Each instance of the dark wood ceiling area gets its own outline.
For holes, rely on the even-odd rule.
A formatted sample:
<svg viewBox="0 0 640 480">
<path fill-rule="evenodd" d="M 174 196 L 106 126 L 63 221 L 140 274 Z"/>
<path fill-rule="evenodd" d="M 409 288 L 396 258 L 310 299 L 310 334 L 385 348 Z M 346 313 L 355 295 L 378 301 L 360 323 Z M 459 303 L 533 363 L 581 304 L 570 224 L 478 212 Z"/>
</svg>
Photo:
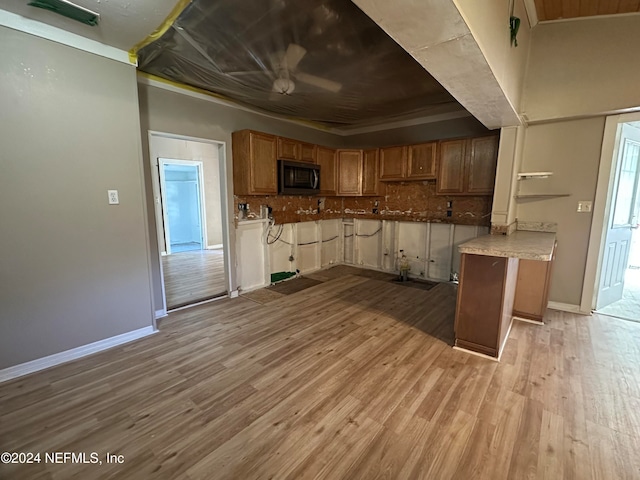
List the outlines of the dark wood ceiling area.
<svg viewBox="0 0 640 480">
<path fill-rule="evenodd" d="M 539 21 L 543 21 L 572 18 L 602 15 L 620 14 L 640 12 L 640 0 L 535 0 L 537 14 Z"/>
</svg>

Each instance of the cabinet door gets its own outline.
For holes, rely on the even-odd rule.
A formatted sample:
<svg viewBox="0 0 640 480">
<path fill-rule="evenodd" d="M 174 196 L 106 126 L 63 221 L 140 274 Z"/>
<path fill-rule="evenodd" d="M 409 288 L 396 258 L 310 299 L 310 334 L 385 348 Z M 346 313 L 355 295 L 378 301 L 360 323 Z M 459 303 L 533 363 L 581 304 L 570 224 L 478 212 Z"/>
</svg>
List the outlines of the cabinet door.
<svg viewBox="0 0 640 480">
<path fill-rule="evenodd" d="M 380 179 L 384 180 L 401 179 L 406 178 L 407 146 L 400 146 L 398 147 L 389 147 L 380 149 Z"/>
<path fill-rule="evenodd" d="M 442 141 L 439 145 L 440 154 L 439 155 L 437 181 L 437 194 L 459 194 L 464 192 L 464 172 L 466 145 L 467 141 L 464 139 L 458 140 Z"/>
<path fill-rule="evenodd" d="M 275 137 L 269 135 L 252 132 L 250 134 L 250 152 L 249 157 L 250 163 L 249 167 L 250 179 L 250 194 L 277 194 L 277 172 L 276 149 L 276 141 Z"/>
<path fill-rule="evenodd" d="M 318 146 L 316 156 L 316 162 L 320 167 L 320 194 L 327 195 L 336 195 L 337 187 L 336 150 Z"/>
<path fill-rule="evenodd" d="M 466 191 L 471 194 L 486 195 L 493 194 L 497 162 L 498 146 L 498 136 L 470 138 L 470 151 L 468 155 L 468 163 L 467 168 L 468 182 Z"/>
<path fill-rule="evenodd" d="M 407 177 L 413 179 L 436 179 L 436 164 L 437 142 L 431 142 L 422 144 L 414 145 L 409 146 L 408 153 L 408 166 Z"/>
<path fill-rule="evenodd" d="M 338 195 L 360 195 L 362 182 L 362 150 L 338 150 L 337 154 L 338 164 Z"/>
<path fill-rule="evenodd" d="M 281 137 L 278 137 L 277 146 L 278 159 L 282 159 L 299 160 L 300 155 L 299 153 L 300 143 L 293 140 Z"/>
<path fill-rule="evenodd" d="M 363 150 L 363 162 L 362 185 L 362 195 L 377 195 L 381 194 L 379 191 L 378 166 L 378 149 Z"/>
<path fill-rule="evenodd" d="M 316 163 L 316 146 L 312 144 L 306 143 L 299 143 L 299 161 L 314 163 Z"/>
</svg>

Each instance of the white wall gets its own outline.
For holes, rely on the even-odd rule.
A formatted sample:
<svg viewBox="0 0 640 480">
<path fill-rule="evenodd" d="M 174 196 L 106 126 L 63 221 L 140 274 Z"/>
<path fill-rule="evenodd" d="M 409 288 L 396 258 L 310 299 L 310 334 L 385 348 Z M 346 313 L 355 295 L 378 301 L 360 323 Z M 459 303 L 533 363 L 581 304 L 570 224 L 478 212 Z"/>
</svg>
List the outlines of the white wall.
<svg viewBox="0 0 640 480">
<path fill-rule="evenodd" d="M 623 109 L 640 107 L 640 91 L 637 80 L 640 76 L 640 15 L 586 19 L 577 21 L 540 24 L 534 29 L 530 61 L 525 87 L 523 111 L 530 121 L 564 118 L 584 115 L 603 114 Z"/>
<path fill-rule="evenodd" d="M 152 325 L 153 317 L 149 268 L 148 235 L 145 218 L 135 68 L 16 31 L 0 27 L 0 201 L 0 304 L 0 369 L 19 364 Z M 119 190 L 120 205 L 107 205 L 107 189 Z"/>
<path fill-rule="evenodd" d="M 526 133 L 521 171 L 553 171 L 553 176 L 547 179 L 527 180 L 520 181 L 520 193 L 526 194 L 543 193 L 567 193 L 572 196 L 559 198 L 522 200 L 517 204 L 517 217 L 519 221 L 531 221 L 554 222 L 558 224 L 558 249 L 551 282 L 550 301 L 576 305 L 580 304 L 591 222 L 591 213 L 577 213 L 577 202 L 583 200 L 594 200 L 605 120 L 603 116 L 589 119 L 575 120 L 530 126 Z"/>
</svg>

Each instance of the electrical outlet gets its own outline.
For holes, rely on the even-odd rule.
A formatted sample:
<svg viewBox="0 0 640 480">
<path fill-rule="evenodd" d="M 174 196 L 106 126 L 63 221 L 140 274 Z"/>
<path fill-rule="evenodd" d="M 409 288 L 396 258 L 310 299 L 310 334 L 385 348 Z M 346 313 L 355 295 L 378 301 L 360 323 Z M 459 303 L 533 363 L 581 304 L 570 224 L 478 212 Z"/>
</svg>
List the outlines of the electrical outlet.
<svg viewBox="0 0 640 480">
<path fill-rule="evenodd" d="M 111 205 L 115 205 L 119 204 L 119 199 L 118 190 L 108 190 L 108 203 Z"/>
<path fill-rule="evenodd" d="M 577 212 L 582 213 L 588 213 L 592 211 L 592 201 L 579 201 L 578 203 Z"/>
</svg>

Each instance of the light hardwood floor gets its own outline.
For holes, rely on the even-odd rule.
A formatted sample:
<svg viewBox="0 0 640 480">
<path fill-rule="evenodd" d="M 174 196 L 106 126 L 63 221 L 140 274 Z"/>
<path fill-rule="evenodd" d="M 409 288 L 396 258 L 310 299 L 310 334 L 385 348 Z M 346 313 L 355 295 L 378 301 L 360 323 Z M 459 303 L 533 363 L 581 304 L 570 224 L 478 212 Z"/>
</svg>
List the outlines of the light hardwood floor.
<svg viewBox="0 0 640 480">
<path fill-rule="evenodd" d="M 225 294 L 227 289 L 224 268 L 224 256 L 222 250 L 195 250 L 163 256 L 162 259 L 167 309 L 172 309 Z"/>
<path fill-rule="evenodd" d="M 0 465 L 0 478 L 253 479 L 376 479 L 640 479 L 640 324 L 598 316 L 584 317 L 553 311 L 543 326 L 516 322 L 500 364 L 451 349 L 455 288 L 445 283 L 425 291 L 360 276 L 343 275 L 299 292 L 276 298 L 264 305 L 245 298 L 227 299 L 172 314 L 160 324 L 160 333 L 122 347 L 0 385 L 0 451 L 62 451 L 124 454 L 124 465 Z"/>
</svg>

